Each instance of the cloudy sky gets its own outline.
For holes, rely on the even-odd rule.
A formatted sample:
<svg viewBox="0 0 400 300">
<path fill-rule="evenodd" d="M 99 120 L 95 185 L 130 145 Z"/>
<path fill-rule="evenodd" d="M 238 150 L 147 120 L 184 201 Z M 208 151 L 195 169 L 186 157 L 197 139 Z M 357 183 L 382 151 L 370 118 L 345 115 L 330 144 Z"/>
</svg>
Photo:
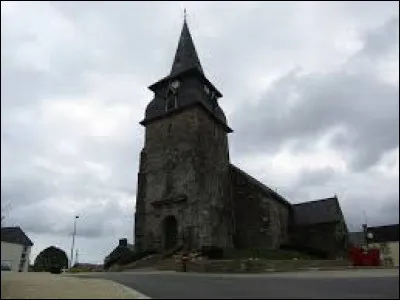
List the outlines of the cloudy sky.
<svg viewBox="0 0 400 300">
<path fill-rule="evenodd" d="M 229 138 L 232 162 L 273 188 L 294 203 L 338 195 L 350 230 L 357 230 L 365 217 L 372 226 L 399 222 L 399 2 L 144 2 L 7 2 L 1 1 L 1 208 L 7 207 L 5 225 L 20 225 L 35 243 L 32 259 L 45 247 L 55 244 L 69 252 L 74 215 L 79 215 L 76 244 L 81 262 L 101 262 L 123 236 L 133 242 L 133 218 L 139 155 L 143 142 L 144 128 L 139 125 L 152 94 L 146 87 L 169 73 L 183 21 L 183 7 L 187 8 L 189 26 L 206 75 L 224 94 L 220 102 L 234 131 Z"/>
</svg>

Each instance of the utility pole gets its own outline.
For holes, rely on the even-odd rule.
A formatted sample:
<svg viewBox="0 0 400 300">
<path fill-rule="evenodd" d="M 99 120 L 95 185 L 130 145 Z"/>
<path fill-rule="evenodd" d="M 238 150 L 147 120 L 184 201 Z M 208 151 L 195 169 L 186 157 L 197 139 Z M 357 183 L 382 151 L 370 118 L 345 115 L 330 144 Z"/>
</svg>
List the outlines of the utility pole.
<svg viewBox="0 0 400 300">
<path fill-rule="evenodd" d="M 73 260 L 74 248 L 75 243 L 76 227 L 76 222 L 79 217 L 80 216 L 75 216 L 74 221 L 74 228 L 72 237 L 71 254 L 70 264 L 70 268 L 72 268 L 73 264 Z"/>
<path fill-rule="evenodd" d="M 368 228 L 367 217 L 365 209 L 363 209 L 362 212 L 363 212 L 364 220 L 364 224 L 362 225 L 364 236 L 364 241 L 367 248 L 368 248 L 369 241 L 368 232 Z"/>
<path fill-rule="evenodd" d="M 75 263 L 77 266 L 79 262 L 78 255 L 78 249 L 76 249 L 75 258 Z"/>
</svg>

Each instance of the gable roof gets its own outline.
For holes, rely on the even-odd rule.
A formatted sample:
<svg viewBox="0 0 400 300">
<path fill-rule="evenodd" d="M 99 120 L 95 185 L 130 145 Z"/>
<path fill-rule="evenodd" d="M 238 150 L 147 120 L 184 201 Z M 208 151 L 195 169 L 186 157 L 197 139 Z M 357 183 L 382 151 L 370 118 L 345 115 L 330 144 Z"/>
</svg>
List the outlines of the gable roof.
<svg viewBox="0 0 400 300">
<path fill-rule="evenodd" d="M 314 224 L 327 223 L 339 221 L 342 219 L 342 215 L 340 207 L 338 201 L 336 197 L 332 197 L 330 198 L 321 199 L 295 204 L 293 205 L 294 221 L 295 225 L 309 225 Z"/>
<path fill-rule="evenodd" d="M 380 243 L 389 242 L 394 242 L 399 241 L 399 224 L 394 224 L 392 225 L 381 226 L 375 227 L 369 227 L 367 228 L 367 232 L 373 233 L 372 242 Z"/>
<path fill-rule="evenodd" d="M 292 205 L 284 198 L 275 191 L 270 188 L 250 175 L 248 174 L 244 171 L 240 169 L 236 166 L 232 164 L 230 164 L 230 169 L 237 172 L 239 174 L 246 178 L 251 184 L 253 184 L 261 189 L 265 192 L 271 195 L 276 199 L 282 203 L 288 206 Z"/>
<path fill-rule="evenodd" d="M 27 246 L 33 246 L 33 243 L 27 236 L 20 227 L 2 227 L 1 230 L 1 242 L 5 242 Z"/>
</svg>

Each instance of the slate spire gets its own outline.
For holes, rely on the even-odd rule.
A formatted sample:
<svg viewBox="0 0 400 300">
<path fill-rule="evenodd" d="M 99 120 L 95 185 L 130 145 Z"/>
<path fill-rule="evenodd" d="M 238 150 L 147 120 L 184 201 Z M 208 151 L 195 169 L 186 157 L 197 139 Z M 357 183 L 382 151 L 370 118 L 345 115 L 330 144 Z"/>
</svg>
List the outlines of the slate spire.
<svg viewBox="0 0 400 300">
<path fill-rule="evenodd" d="M 204 76 L 204 73 L 199 60 L 189 29 L 187 24 L 186 15 L 186 9 L 184 15 L 184 21 L 179 41 L 177 49 L 171 71 L 170 75 L 172 76 L 192 68 L 197 68 Z"/>
</svg>

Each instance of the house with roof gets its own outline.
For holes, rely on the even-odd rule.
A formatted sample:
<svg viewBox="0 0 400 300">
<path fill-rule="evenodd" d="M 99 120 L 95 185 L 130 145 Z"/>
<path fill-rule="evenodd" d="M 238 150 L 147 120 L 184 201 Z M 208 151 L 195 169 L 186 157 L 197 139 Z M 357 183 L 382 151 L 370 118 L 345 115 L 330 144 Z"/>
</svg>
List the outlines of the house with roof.
<svg viewBox="0 0 400 300">
<path fill-rule="evenodd" d="M 353 246 L 365 248 L 376 248 L 380 250 L 382 263 L 388 266 L 399 266 L 399 224 L 391 224 L 393 225 L 388 225 L 372 227 L 368 227 L 365 225 L 364 231 L 353 232 L 349 233 L 350 243 Z"/>
<path fill-rule="evenodd" d="M 31 250 L 33 243 L 25 233 L 20 227 L 1 227 L 1 262 L 2 270 L 8 270 L 17 272 L 27 272 L 29 265 Z"/>
<path fill-rule="evenodd" d="M 379 248 L 381 252 L 381 257 L 384 265 L 395 266 L 399 267 L 399 224 L 394 224 L 390 225 L 373 227 L 367 227 L 367 235 L 368 243 L 369 247 Z"/>
<path fill-rule="evenodd" d="M 122 257 L 122 255 L 130 254 L 134 252 L 134 246 L 133 244 L 129 244 L 127 238 L 123 238 L 119 240 L 118 246 L 114 248 L 112 252 L 108 255 L 106 257 L 104 260 L 104 268 L 107 269 Z"/>
</svg>

